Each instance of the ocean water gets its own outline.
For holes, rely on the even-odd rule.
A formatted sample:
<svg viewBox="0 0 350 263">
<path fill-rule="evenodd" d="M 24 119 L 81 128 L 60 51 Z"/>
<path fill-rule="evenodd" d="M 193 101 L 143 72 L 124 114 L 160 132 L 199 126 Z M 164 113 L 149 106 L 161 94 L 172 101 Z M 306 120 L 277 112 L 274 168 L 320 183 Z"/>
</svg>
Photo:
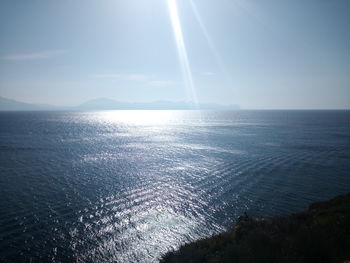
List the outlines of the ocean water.
<svg viewBox="0 0 350 263">
<path fill-rule="evenodd" d="M 305 209 L 312 202 L 327 199 L 350 191 L 350 111 L 234 111 L 230 112 L 200 111 L 108 111 L 100 112 L 0 112 L 0 262 L 11 262 L 73 261 L 80 262 L 156 262 L 162 254 L 187 242 L 212 235 L 228 228 L 246 211 L 252 215 L 285 215 Z"/>
</svg>

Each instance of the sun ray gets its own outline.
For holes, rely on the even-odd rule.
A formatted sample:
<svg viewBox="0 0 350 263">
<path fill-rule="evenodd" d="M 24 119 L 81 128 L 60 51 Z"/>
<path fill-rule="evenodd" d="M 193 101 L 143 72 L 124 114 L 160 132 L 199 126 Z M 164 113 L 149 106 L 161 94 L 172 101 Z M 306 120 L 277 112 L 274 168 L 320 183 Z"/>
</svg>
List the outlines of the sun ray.
<svg viewBox="0 0 350 263">
<path fill-rule="evenodd" d="M 168 5 L 172 26 L 174 33 L 180 63 L 183 76 L 189 99 L 193 101 L 198 108 L 198 101 L 195 86 L 191 69 L 188 57 L 186 46 L 184 40 L 182 29 L 179 16 L 177 4 L 176 0 L 168 0 Z"/>
<path fill-rule="evenodd" d="M 217 50 L 213 41 L 208 32 L 200 14 L 196 5 L 194 1 L 190 0 L 190 2 L 193 12 L 201 30 L 206 40 L 211 51 L 214 56 L 215 60 L 224 76 L 223 76 L 230 85 L 233 81 L 227 71 L 221 56 Z"/>
</svg>

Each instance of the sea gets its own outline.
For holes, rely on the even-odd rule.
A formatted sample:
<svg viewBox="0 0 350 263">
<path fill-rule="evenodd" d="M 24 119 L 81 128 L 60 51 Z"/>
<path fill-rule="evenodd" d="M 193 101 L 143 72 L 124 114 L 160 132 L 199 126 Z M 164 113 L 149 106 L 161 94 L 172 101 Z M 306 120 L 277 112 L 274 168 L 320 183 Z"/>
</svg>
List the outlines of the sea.
<svg viewBox="0 0 350 263">
<path fill-rule="evenodd" d="M 254 216 L 282 216 L 305 210 L 312 203 L 350 192 L 350 111 L 252 111 L 245 110 L 227 111 L 129 111 L 68 112 L 0 112 L 0 262 L 157 262 L 166 252 L 174 250 L 186 243 L 213 235 L 231 228 L 239 216 L 245 213 Z"/>
</svg>

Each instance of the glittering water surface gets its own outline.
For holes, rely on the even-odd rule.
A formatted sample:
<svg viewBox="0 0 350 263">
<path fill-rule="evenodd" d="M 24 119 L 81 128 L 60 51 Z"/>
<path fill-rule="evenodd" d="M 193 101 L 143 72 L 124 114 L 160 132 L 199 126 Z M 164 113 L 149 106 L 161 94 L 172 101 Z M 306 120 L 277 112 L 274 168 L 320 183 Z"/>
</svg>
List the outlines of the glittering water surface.
<svg viewBox="0 0 350 263">
<path fill-rule="evenodd" d="M 277 215 L 288 214 L 305 208 L 310 203 L 350 191 L 350 111 L 239 111 L 233 112 L 191 111 L 111 111 L 107 112 L 54 112 L 0 113 L 0 262 L 32 261 L 125 262 L 154 262 L 164 253 L 187 242 L 211 235 L 227 228 L 245 211 L 255 215 Z"/>
</svg>

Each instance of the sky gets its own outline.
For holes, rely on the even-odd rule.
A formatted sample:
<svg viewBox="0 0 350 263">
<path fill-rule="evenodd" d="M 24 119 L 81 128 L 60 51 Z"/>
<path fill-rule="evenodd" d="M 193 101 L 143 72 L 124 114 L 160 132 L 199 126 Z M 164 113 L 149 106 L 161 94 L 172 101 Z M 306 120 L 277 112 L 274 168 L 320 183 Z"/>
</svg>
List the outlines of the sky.
<svg viewBox="0 0 350 263">
<path fill-rule="evenodd" d="M 130 102 L 148 102 L 161 100 L 178 101 L 192 101 L 200 103 L 237 104 L 246 109 L 350 109 L 350 1 L 346 0 L 135 0 L 30 0 L 5 0 L 0 2 L 0 96 L 27 102 L 70 106 L 101 97 Z"/>
</svg>

